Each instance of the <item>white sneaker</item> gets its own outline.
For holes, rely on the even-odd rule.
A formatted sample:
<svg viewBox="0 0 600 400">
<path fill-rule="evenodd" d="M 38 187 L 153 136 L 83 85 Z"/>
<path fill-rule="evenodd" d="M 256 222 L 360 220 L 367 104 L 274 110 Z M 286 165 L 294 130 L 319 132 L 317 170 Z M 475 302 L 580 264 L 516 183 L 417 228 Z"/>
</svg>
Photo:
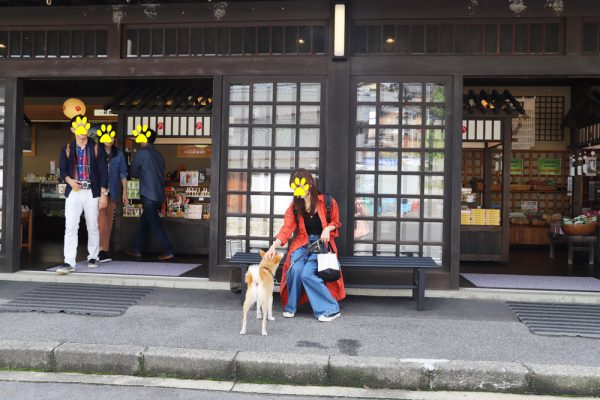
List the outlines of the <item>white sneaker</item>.
<svg viewBox="0 0 600 400">
<path fill-rule="evenodd" d="M 322 315 L 318 317 L 318 321 L 323 322 L 329 322 L 334 320 L 340 317 L 341 316 L 340 312 L 337 312 L 337 313 L 325 315 Z"/>
<path fill-rule="evenodd" d="M 295 317 L 295 313 L 284 311 L 283 312 L 283 317 L 288 318 L 293 318 Z"/>
<path fill-rule="evenodd" d="M 75 268 L 72 266 L 66 263 L 61 267 L 56 270 L 57 275 L 58 274 L 65 275 L 70 273 L 75 272 Z"/>
</svg>

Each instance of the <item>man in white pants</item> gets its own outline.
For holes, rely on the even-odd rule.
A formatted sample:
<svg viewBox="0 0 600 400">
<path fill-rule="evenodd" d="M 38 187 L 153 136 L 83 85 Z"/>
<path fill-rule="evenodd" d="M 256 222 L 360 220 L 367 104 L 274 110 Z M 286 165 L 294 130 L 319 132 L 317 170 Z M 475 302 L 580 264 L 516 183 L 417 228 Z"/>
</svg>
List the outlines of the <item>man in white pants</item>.
<svg viewBox="0 0 600 400">
<path fill-rule="evenodd" d="M 75 135 L 75 140 L 62 147 L 60 155 L 60 175 L 67 185 L 65 192 L 65 225 L 64 248 L 64 265 L 56 270 L 58 274 L 66 274 L 75 271 L 75 267 L 78 241 L 78 231 L 81 213 L 84 212 L 88 235 L 88 267 L 93 268 L 97 266 L 99 247 L 98 210 L 107 206 L 108 169 L 105 157 L 98 157 L 98 145 L 89 140 L 87 135 L 90 125 L 85 117 L 78 116 L 73 118 L 71 130 Z"/>
</svg>

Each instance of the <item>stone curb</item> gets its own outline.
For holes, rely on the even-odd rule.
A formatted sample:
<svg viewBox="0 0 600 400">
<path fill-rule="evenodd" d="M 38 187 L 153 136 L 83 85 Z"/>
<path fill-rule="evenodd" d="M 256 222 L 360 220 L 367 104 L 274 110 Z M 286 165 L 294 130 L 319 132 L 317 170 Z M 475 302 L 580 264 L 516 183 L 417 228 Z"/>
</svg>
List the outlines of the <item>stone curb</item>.
<svg viewBox="0 0 600 400">
<path fill-rule="evenodd" d="M 269 383 L 379 388 L 387 389 L 469 391 L 586 396 L 597 396 L 600 392 L 600 367 L 594 367 L 501 362 L 409 359 L 337 356 L 326 356 L 301 354 L 262 353 L 152 347 L 46 342 L 0 341 L 0 369 L 38 370 L 52 372 L 77 372 L 81 373 L 156 376 L 167 376 L 177 378 L 208 379 Z"/>
<path fill-rule="evenodd" d="M 143 375 L 154 376 L 164 376 L 180 378 L 201 379 L 209 379 L 230 380 L 234 375 L 234 359 L 236 355 L 236 351 L 221 351 L 175 348 L 149 348 L 143 355 Z"/>
<path fill-rule="evenodd" d="M 60 372 L 70 372 L 129 375 L 139 375 L 141 371 L 141 358 L 145 348 L 140 346 L 65 343 L 54 350 L 55 367 L 55 371 Z"/>
</svg>

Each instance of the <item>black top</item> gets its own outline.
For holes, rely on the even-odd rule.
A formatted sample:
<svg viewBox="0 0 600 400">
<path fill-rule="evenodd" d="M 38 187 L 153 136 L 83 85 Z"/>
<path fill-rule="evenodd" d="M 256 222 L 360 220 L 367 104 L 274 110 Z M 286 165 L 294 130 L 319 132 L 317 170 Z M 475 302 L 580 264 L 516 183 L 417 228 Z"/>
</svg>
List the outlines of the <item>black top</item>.
<svg viewBox="0 0 600 400">
<path fill-rule="evenodd" d="M 321 221 L 318 215 L 318 213 L 312 214 L 314 215 L 306 214 L 304 216 L 304 222 L 307 233 L 309 235 L 313 234 L 314 235 L 320 235 L 322 232 L 322 226 Z"/>
</svg>

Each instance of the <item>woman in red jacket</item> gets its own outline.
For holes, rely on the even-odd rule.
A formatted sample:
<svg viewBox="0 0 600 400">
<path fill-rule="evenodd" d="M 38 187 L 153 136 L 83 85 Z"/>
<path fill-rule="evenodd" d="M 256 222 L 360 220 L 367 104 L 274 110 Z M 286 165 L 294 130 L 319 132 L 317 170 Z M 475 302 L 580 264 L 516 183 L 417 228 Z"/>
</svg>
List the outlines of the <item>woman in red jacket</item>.
<svg viewBox="0 0 600 400">
<path fill-rule="evenodd" d="M 333 251 L 337 253 L 337 249 L 333 239 L 338 236 L 338 229 L 341 225 L 339 221 L 339 210 L 336 200 L 332 199 L 329 222 L 327 222 L 327 213 L 324 195 L 317 190 L 314 179 L 306 169 L 299 169 L 290 176 L 290 185 L 294 191 L 294 199 L 286 211 L 283 225 L 266 254 L 267 258 L 272 258 L 277 248 L 286 244 L 295 231 L 297 237 L 290 243 L 288 254 L 284 264 L 280 289 L 282 304 L 284 309 L 283 316 L 287 318 L 294 318 L 298 305 L 309 300 L 315 318 L 322 322 L 328 322 L 337 319 L 340 315 L 338 301 L 345 297 L 345 290 L 342 276 L 337 281 L 325 283 L 317 274 L 317 254 L 307 252 L 308 245 L 320 239 L 331 244 Z"/>
</svg>

